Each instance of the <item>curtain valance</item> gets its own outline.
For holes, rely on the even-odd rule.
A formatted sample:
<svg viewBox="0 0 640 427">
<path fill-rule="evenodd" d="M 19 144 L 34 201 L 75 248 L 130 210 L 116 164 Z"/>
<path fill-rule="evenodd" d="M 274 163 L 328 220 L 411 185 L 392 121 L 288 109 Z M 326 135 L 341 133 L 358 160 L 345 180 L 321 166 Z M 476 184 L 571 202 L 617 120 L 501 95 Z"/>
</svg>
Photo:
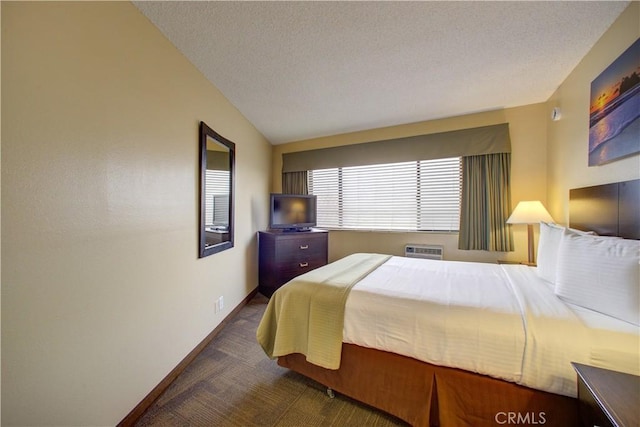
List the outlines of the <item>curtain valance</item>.
<svg viewBox="0 0 640 427">
<path fill-rule="evenodd" d="M 507 153 L 511 151 L 508 123 L 439 133 L 438 133 L 327 148 L 283 154 L 283 172 L 289 172 L 352 166 L 392 163 L 416 160 L 426 160 L 451 157 L 501 153 Z"/>
</svg>

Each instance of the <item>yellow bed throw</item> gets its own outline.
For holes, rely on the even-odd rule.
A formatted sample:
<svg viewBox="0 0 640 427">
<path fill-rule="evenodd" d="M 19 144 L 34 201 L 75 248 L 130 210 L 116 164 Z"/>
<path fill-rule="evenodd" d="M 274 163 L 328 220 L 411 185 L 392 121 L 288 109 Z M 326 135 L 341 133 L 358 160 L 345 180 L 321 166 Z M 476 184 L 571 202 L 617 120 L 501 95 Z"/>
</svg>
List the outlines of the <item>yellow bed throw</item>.
<svg viewBox="0 0 640 427">
<path fill-rule="evenodd" d="M 356 253 L 297 277 L 278 289 L 272 296 L 257 330 L 257 340 L 270 358 L 296 353 L 305 354 L 307 362 L 329 369 L 338 369 L 340 365 L 345 305 L 350 290 L 356 283 L 389 259 L 391 255 Z"/>
</svg>

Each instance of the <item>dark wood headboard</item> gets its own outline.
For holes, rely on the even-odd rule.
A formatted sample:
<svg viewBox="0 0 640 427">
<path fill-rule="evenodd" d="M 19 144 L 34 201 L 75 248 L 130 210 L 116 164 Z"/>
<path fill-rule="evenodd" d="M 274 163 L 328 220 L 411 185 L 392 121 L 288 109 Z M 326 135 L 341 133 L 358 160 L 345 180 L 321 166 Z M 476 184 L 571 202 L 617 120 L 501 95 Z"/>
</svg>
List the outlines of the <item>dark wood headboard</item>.
<svg viewBox="0 0 640 427">
<path fill-rule="evenodd" d="M 570 201 L 569 205 L 570 217 L 570 227 L 582 230 L 592 230 L 600 235 L 611 236 L 618 236 L 630 239 L 640 239 L 640 179 L 635 180 L 574 189 L 570 189 Z"/>
</svg>

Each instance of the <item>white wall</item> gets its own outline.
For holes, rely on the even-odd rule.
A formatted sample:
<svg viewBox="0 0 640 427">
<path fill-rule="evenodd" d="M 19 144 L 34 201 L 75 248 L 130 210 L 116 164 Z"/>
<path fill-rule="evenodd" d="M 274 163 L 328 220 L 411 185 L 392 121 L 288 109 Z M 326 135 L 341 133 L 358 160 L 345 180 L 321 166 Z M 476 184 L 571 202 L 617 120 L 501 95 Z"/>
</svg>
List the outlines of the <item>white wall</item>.
<svg viewBox="0 0 640 427">
<path fill-rule="evenodd" d="M 32 3 L 2 3 L 2 266 L 2 412 L 4 425 L 115 425 L 161 381 L 257 284 L 256 231 L 267 226 L 271 146 L 241 114 L 128 2 Z M 236 238 L 235 248 L 198 260 L 198 124 L 200 119 L 237 145 Z M 214 301 L 223 294 L 226 310 L 214 314 Z"/>
<path fill-rule="evenodd" d="M 550 213 L 559 222 L 568 223 L 569 219 L 568 203 L 569 189 L 574 188 L 640 178 L 640 156 L 636 155 L 601 166 L 588 167 L 588 145 L 590 88 L 591 82 L 623 52 L 640 37 L 640 3 L 634 0 L 582 60 L 547 102 L 547 117 L 550 117 L 551 110 L 558 106 L 562 112 L 561 120 L 554 122 L 549 119 L 548 130 L 548 180 L 550 184 L 548 195 Z"/>
</svg>

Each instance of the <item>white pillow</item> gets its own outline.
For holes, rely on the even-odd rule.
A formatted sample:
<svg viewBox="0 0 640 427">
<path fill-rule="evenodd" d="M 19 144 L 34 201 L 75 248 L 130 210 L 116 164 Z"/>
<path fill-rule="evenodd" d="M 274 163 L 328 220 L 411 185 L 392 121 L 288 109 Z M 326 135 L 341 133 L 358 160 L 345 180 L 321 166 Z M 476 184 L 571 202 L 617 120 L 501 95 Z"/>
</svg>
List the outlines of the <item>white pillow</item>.
<svg viewBox="0 0 640 427">
<path fill-rule="evenodd" d="M 556 224 L 551 223 L 541 222 L 537 254 L 537 273 L 539 277 L 551 283 L 555 284 L 557 267 L 558 253 L 562 236 L 565 231 L 583 235 L 595 235 L 593 231 L 586 232 L 574 229 L 567 228 Z"/>
<path fill-rule="evenodd" d="M 558 256 L 555 294 L 566 301 L 628 322 L 640 326 L 640 240 L 618 239 L 597 236 L 579 235 L 566 230 L 562 236 Z"/>
</svg>

